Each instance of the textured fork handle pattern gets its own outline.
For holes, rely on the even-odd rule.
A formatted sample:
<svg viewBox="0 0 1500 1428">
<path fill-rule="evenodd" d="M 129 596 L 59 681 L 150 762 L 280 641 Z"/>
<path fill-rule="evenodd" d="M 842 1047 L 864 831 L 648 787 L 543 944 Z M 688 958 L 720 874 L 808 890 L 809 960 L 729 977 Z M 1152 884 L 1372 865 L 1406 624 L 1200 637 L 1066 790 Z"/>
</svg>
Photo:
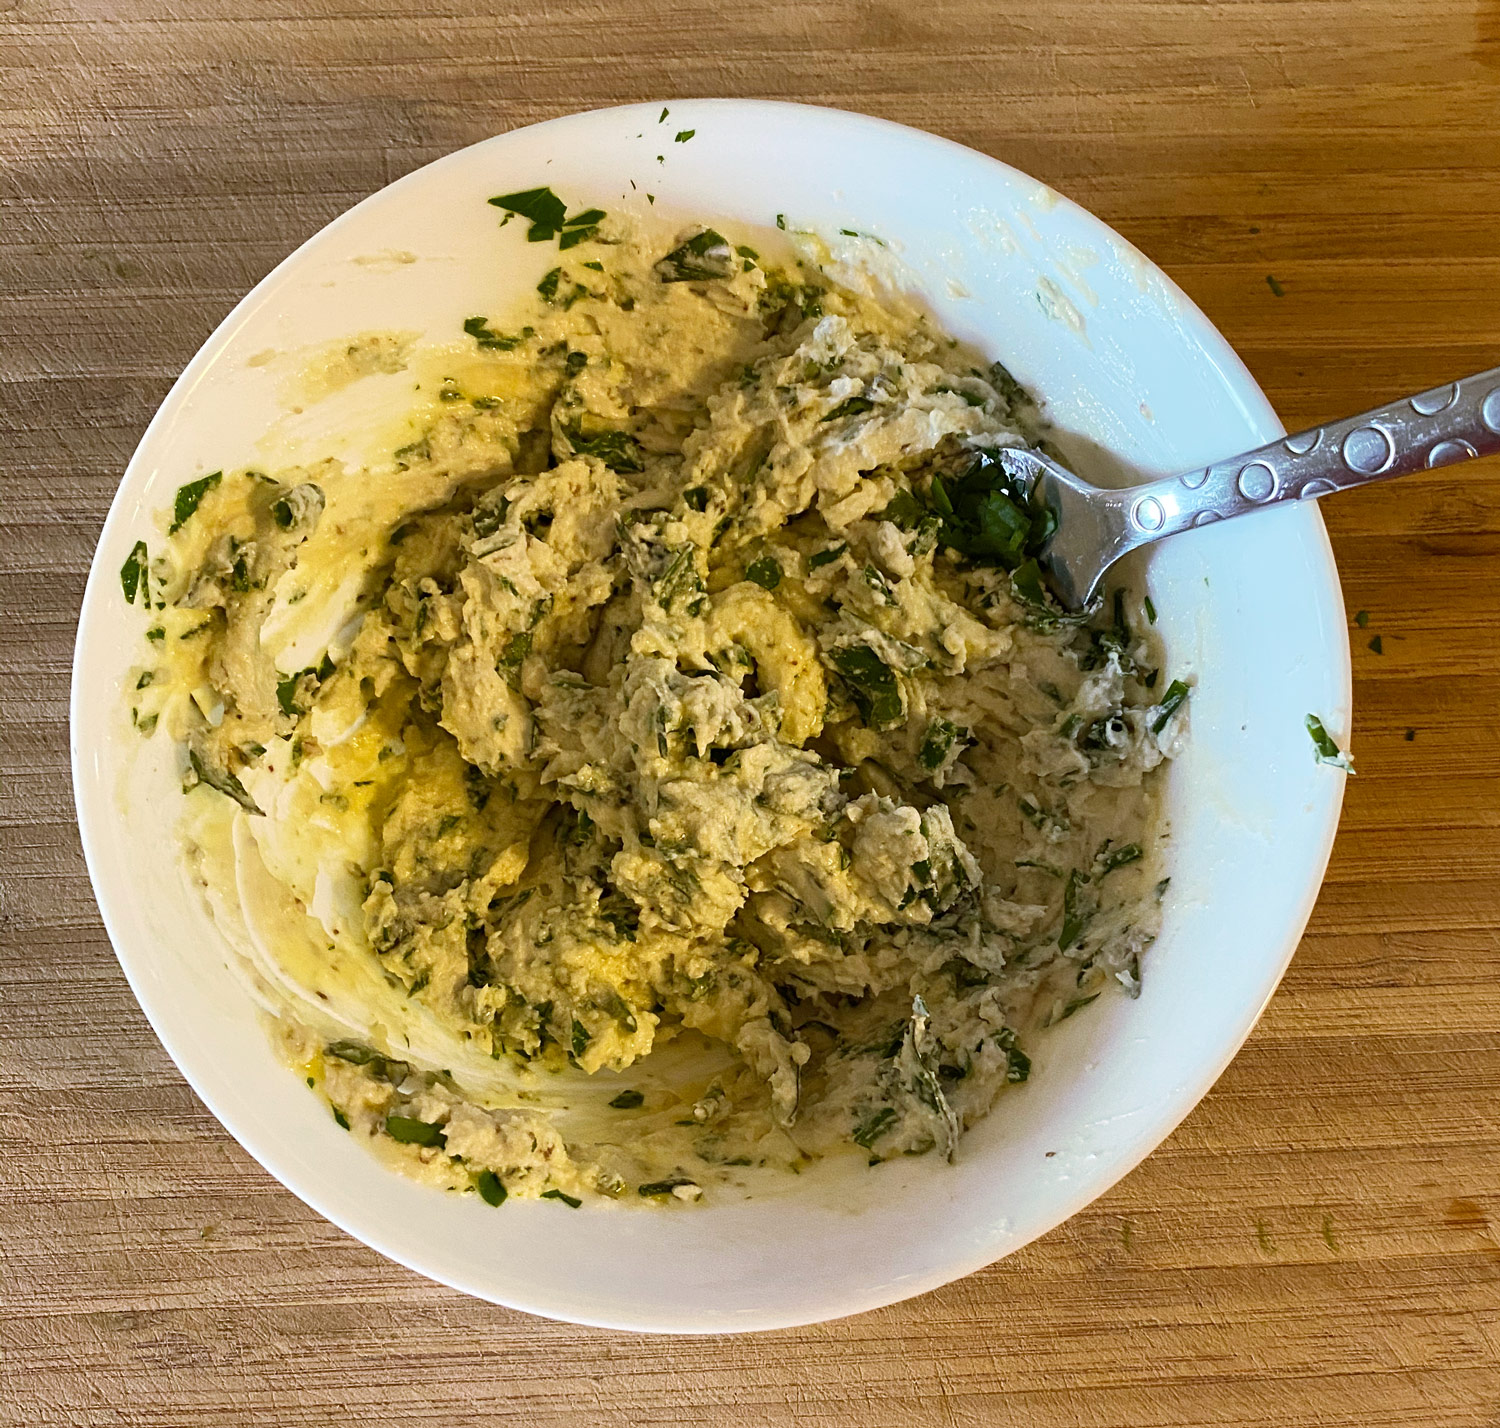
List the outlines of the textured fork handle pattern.
<svg viewBox="0 0 1500 1428">
<path fill-rule="evenodd" d="M 1130 489 L 1128 496 L 1126 549 L 1282 501 L 1307 498 L 1500 451 L 1500 368 L 1494 368 L 1359 415 L 1275 440 L 1260 448 L 1214 464 Z"/>
</svg>

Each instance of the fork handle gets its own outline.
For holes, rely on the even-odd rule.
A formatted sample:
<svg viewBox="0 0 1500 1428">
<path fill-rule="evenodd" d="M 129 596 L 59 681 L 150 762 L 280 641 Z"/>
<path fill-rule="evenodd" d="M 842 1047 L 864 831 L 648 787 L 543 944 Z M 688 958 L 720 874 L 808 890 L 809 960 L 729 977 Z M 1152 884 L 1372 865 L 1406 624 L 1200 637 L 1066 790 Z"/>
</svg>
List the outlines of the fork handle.
<svg viewBox="0 0 1500 1428">
<path fill-rule="evenodd" d="M 1500 451 L 1500 366 L 1357 415 L 1288 436 L 1222 461 L 1130 489 L 1124 550 L 1285 500 L 1314 498 L 1364 484 Z"/>
</svg>

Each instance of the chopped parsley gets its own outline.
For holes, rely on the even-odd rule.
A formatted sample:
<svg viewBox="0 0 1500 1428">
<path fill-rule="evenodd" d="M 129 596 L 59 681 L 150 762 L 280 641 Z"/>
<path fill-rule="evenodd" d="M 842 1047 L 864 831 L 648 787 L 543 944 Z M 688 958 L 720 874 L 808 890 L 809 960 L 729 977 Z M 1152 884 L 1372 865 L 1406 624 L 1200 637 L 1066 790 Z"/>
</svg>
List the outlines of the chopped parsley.
<svg viewBox="0 0 1500 1428">
<path fill-rule="evenodd" d="M 677 132 L 674 137 L 674 142 L 681 143 L 687 142 L 695 136 L 695 129 L 688 129 Z"/>
<path fill-rule="evenodd" d="M 483 316 L 472 316 L 463 322 L 463 332 L 474 338 L 480 349 L 507 351 L 517 348 L 535 333 L 529 325 L 516 334 L 507 334 L 491 329 Z"/>
<path fill-rule="evenodd" d="M 1022 488 L 991 453 L 976 452 L 963 471 L 953 478 L 934 475 L 927 494 L 931 508 L 941 519 L 937 537 L 945 545 L 979 561 L 998 564 L 1014 572 L 1045 545 L 1056 529 L 1056 518 L 1050 510 L 1034 506 Z"/>
<path fill-rule="evenodd" d="M 493 1170 L 485 1169 L 478 1172 L 473 1178 L 474 1187 L 485 1203 L 493 1207 L 498 1207 L 504 1203 L 508 1196 L 507 1189 Z"/>
<path fill-rule="evenodd" d="M 446 1145 L 446 1133 L 442 1126 L 415 1118 L 391 1113 L 386 1119 L 385 1128 L 390 1137 L 398 1143 L 440 1148 Z"/>
<path fill-rule="evenodd" d="M 1067 1002 L 1060 1014 L 1054 1019 L 1059 1022 L 1068 1019 L 1078 1011 L 1097 1000 L 1101 993 L 1097 992 L 1073 999 Z"/>
<path fill-rule="evenodd" d="M 558 1189 L 555 1188 L 542 1192 L 541 1198 L 551 1199 L 560 1201 L 575 1209 L 580 1208 L 582 1203 L 581 1199 L 570 1195 Z"/>
<path fill-rule="evenodd" d="M 1144 853 L 1139 844 L 1129 843 L 1116 848 L 1104 847 L 1096 860 L 1098 876 L 1102 877 L 1119 868 L 1140 860 Z"/>
<path fill-rule="evenodd" d="M 878 519 L 890 522 L 905 530 L 915 530 L 927 516 L 927 509 L 910 489 L 904 488 L 899 490 L 885 509 L 878 513 Z"/>
<path fill-rule="evenodd" d="M 1268 274 L 1266 277 L 1266 281 L 1271 291 L 1275 297 L 1279 298 L 1285 296 L 1285 290 L 1282 284 L 1273 276 Z"/>
<path fill-rule="evenodd" d="M 689 1186 L 698 1188 L 696 1181 L 682 1177 L 676 1177 L 644 1184 L 638 1186 L 638 1194 L 644 1198 L 671 1196 L 678 1187 Z"/>
<path fill-rule="evenodd" d="M 1305 724 L 1315 749 L 1316 761 L 1338 768 L 1349 773 L 1353 772 L 1352 760 L 1348 754 L 1340 749 L 1317 715 L 1309 713 L 1305 719 Z"/>
<path fill-rule="evenodd" d="M 918 762 L 926 770 L 935 771 L 947 760 L 954 746 L 962 735 L 966 740 L 969 734 L 958 725 L 942 717 L 935 717 L 929 722 L 918 751 Z"/>
<path fill-rule="evenodd" d="M 1028 560 L 1021 563 L 1011 574 L 1012 591 L 1018 601 L 1031 610 L 1051 614 L 1038 563 L 1034 560 Z"/>
<path fill-rule="evenodd" d="M 822 417 L 821 421 L 825 423 L 868 412 L 874 409 L 875 402 L 863 396 L 852 396 L 837 405 Z"/>
<path fill-rule="evenodd" d="M 852 1139 L 858 1145 L 867 1150 L 871 1149 L 876 1141 L 891 1129 L 897 1118 L 897 1112 L 893 1107 L 885 1106 L 876 1111 L 866 1119 L 856 1125 L 852 1133 Z"/>
<path fill-rule="evenodd" d="M 1370 614 L 1368 610 L 1361 609 L 1354 615 L 1354 623 L 1361 629 L 1366 628 L 1369 622 Z"/>
<path fill-rule="evenodd" d="M 1006 1081 L 1011 1084 L 1023 1083 L 1029 1078 L 1031 1067 L 1031 1060 L 1019 1047 L 1016 1032 L 1006 1026 L 994 1034 L 993 1040 L 995 1045 L 1006 1052 L 1008 1060 Z"/>
<path fill-rule="evenodd" d="M 148 573 L 149 559 L 146 543 L 142 540 L 137 541 L 121 567 L 120 576 L 124 596 L 128 604 L 134 604 L 139 590 L 142 605 L 149 605 Z"/>
<path fill-rule="evenodd" d="M 626 431 L 608 430 L 586 434 L 577 422 L 564 428 L 564 433 L 575 455 L 595 457 L 615 471 L 623 473 L 638 473 L 644 470 L 644 460 L 640 446 Z"/>
<path fill-rule="evenodd" d="M 1378 634 L 1370 639 L 1367 646 L 1369 650 L 1378 655 L 1383 654 L 1383 643 L 1382 636 Z"/>
<path fill-rule="evenodd" d="M 217 471 L 180 487 L 176 493 L 173 508 L 173 518 L 167 533 L 175 534 L 198 508 L 205 495 L 222 480 L 222 471 Z"/>
<path fill-rule="evenodd" d="M 663 283 L 720 279 L 729 278 L 735 269 L 734 252 L 727 239 L 713 228 L 707 228 L 689 238 L 658 261 L 653 270 Z"/>
<path fill-rule="evenodd" d="M 235 775 L 208 763 L 195 750 L 189 749 L 189 758 L 191 776 L 184 786 L 185 793 L 201 783 L 222 793 L 231 798 L 249 813 L 260 815 L 262 811 Z"/>
<path fill-rule="evenodd" d="M 1150 725 L 1152 734 L 1160 734 L 1189 697 L 1190 687 L 1180 680 L 1172 680 L 1158 708 L 1159 712 Z"/>
<path fill-rule="evenodd" d="M 489 204 L 502 208 L 507 214 L 526 218 L 531 225 L 527 234 L 528 242 L 548 241 L 564 225 L 566 207 L 549 187 L 541 187 L 489 198 Z"/>
<path fill-rule="evenodd" d="M 848 550 L 847 542 L 842 542 L 815 553 L 807 561 L 809 571 L 818 569 L 825 565 L 833 563 Z"/>
<path fill-rule="evenodd" d="M 904 704 L 896 675 L 869 646 L 857 645 L 835 651 L 831 657 L 833 666 L 843 679 L 864 723 L 874 729 L 887 728 L 900 722 L 904 715 Z"/>
<path fill-rule="evenodd" d="M 606 217 L 605 211 L 596 208 L 591 208 L 566 219 L 563 230 L 559 238 L 559 251 L 566 251 L 597 236 L 599 223 Z"/>
<path fill-rule="evenodd" d="M 1087 922 L 1087 917 L 1079 908 L 1078 890 L 1088 882 L 1088 876 L 1075 869 L 1069 873 L 1064 892 L 1063 918 L 1058 940 L 1059 949 L 1065 952 L 1075 945 L 1081 937 Z"/>
<path fill-rule="evenodd" d="M 765 554 L 750 563 L 745 572 L 747 580 L 755 583 L 768 591 L 774 591 L 779 585 L 783 577 L 782 567 L 774 557 Z"/>
</svg>

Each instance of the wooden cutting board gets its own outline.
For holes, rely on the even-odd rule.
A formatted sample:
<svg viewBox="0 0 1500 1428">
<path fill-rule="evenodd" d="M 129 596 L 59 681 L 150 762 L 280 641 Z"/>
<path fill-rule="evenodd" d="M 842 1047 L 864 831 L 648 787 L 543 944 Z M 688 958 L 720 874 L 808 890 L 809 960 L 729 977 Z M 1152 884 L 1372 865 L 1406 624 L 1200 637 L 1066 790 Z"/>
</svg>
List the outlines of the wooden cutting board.
<svg viewBox="0 0 1500 1428">
<path fill-rule="evenodd" d="M 1099 1428 L 1276 1424 L 1279 1428 L 1500 1426 L 1500 464 L 1449 470 L 1325 502 L 1353 622 L 1358 764 L 1328 882 L 1292 970 L 1251 1041 L 1210 1096 L 1161 1150 L 1089 1210 L 1005 1262 L 922 1299 L 840 1323 L 750 1338 L 650 1339 L 552 1324 L 462 1298 L 388 1263 L 316 1217 L 248 1160 L 188 1091 L 139 1014 L 100 927 L 79 851 L 66 768 L 68 660 L 87 562 L 120 471 L 167 386 L 232 303 L 293 246 L 369 191 L 463 143 L 580 107 L 697 95 L 776 97 L 859 109 L 938 132 L 1013 162 L 1094 210 L 1165 267 L 1229 336 L 1293 429 L 1500 361 L 1500 4 L 1495 0 L 1011 0 L 749 0 L 693 6 L 656 0 L 0 0 L 0 1097 L 0 1247 L 4 1260 L 0 1419 L 19 1425 L 649 1425 Z"/>
</svg>

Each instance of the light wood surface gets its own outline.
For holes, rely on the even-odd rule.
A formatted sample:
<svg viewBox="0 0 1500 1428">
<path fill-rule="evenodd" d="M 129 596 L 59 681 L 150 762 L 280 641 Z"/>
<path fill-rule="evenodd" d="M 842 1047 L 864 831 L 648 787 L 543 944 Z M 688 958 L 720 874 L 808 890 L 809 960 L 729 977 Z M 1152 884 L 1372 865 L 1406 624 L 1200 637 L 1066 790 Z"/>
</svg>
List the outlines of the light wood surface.
<svg viewBox="0 0 1500 1428">
<path fill-rule="evenodd" d="M 646 1425 L 1158 1428 L 1167 1425 L 1405 1428 L 1500 1424 L 1500 465 L 1471 465 L 1324 502 L 1356 629 L 1356 778 L 1326 888 L 1290 974 L 1241 1056 L 1180 1131 L 1109 1196 L 1010 1260 L 919 1300 L 836 1324 L 742 1339 L 650 1339 L 552 1324 L 462 1298 L 389 1263 L 320 1220 L 249 1161 L 189 1092 L 139 1014 L 99 924 L 78 846 L 66 766 L 68 658 L 87 562 L 121 469 L 171 380 L 235 300 L 293 246 L 360 197 L 424 162 L 487 135 L 583 106 L 704 94 L 790 98 L 863 110 L 935 131 L 1004 158 L 1086 204 L 1165 266 L 1236 345 L 1293 429 L 1500 361 L 1500 5 L 1494 0 L 1010 0 L 754 0 L 693 6 L 659 0 L 73 0 L 0 0 L 0 943 L 0 1245 L 4 1258 L 0 1422 L 19 1425 Z"/>
</svg>

